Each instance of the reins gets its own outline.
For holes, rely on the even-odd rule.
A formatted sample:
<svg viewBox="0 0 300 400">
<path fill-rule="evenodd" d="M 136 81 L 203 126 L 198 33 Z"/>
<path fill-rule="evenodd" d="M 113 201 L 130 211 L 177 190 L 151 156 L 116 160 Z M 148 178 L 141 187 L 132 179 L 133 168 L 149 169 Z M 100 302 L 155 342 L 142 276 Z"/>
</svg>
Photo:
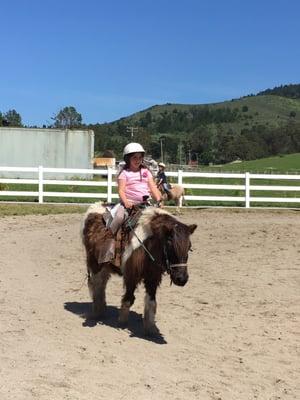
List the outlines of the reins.
<svg viewBox="0 0 300 400">
<path fill-rule="evenodd" d="M 79 292 L 83 287 L 86 281 L 88 281 L 90 277 L 90 273 L 88 272 L 85 276 L 82 283 L 80 287 L 75 289 L 71 288 L 70 291 L 75 292 Z"/>
<path fill-rule="evenodd" d="M 131 225 L 130 221 L 127 221 L 127 224 L 130 229 L 141 245 L 147 254 L 153 262 L 155 261 L 154 257 L 152 255 L 146 247 L 142 241 L 138 236 L 134 230 L 134 229 Z"/>
<path fill-rule="evenodd" d="M 138 212 L 137 214 L 132 221 L 134 225 L 132 225 L 130 216 L 127 218 L 126 223 L 127 227 L 129 228 L 140 244 L 141 246 L 149 257 L 154 263 L 155 259 L 150 252 L 146 247 L 143 242 L 138 236 L 135 231 L 135 226 L 139 217 Z M 172 269 L 174 268 L 183 267 L 187 267 L 187 263 L 181 263 L 171 264 L 169 258 L 166 245 L 164 242 L 163 247 L 164 256 L 165 258 L 166 272 L 170 275 Z"/>
<path fill-rule="evenodd" d="M 134 230 L 141 213 L 141 209 L 145 209 L 148 205 L 148 204 L 145 200 L 145 202 L 140 204 L 138 208 L 140 209 L 135 213 L 133 217 L 131 216 L 133 215 L 129 215 L 125 222 L 125 225 L 130 229 L 133 234 L 137 239 L 140 244 L 149 257 L 154 263 L 155 259 L 150 252 L 146 247 L 143 242 L 138 236 Z"/>
</svg>

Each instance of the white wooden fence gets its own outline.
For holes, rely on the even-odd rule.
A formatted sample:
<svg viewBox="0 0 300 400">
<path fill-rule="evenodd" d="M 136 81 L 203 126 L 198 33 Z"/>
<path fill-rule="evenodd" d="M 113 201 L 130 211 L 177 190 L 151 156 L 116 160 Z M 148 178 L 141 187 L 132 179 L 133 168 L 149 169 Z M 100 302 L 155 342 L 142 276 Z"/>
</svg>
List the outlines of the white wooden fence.
<svg viewBox="0 0 300 400">
<path fill-rule="evenodd" d="M 209 205 L 210 202 L 226 202 L 242 204 L 248 209 L 252 203 L 273 203 L 286 206 L 292 208 L 291 204 L 298 204 L 300 207 L 300 175 L 284 175 L 266 174 L 238 173 L 216 173 L 194 172 L 184 172 L 180 170 L 176 172 L 167 172 L 166 175 L 176 179 L 178 184 L 182 185 L 186 189 L 190 189 L 200 191 L 200 195 L 185 195 L 185 200 L 195 202 L 195 205 L 205 205 Z M 117 186 L 114 176 L 118 172 L 112 168 L 102 169 L 78 169 L 33 167 L 0 167 L 0 172 L 15 172 L 17 171 L 28 172 L 31 177 L 36 174 L 36 178 L 20 179 L 0 178 L 0 198 L 3 202 L 6 197 L 13 197 L 17 199 L 20 197 L 32 197 L 38 200 L 39 203 L 44 203 L 44 199 L 52 197 L 59 198 L 104 199 L 109 203 L 118 198 L 118 194 L 113 188 Z M 73 192 L 45 191 L 45 185 L 83 186 L 98 187 L 106 187 L 105 191 L 101 193 L 96 191 L 87 193 Z M 24 185 L 33 184 L 37 186 L 37 191 L 15 190 L 5 190 L 7 184 L 13 184 Z M 58 173 L 70 174 L 70 179 L 65 180 L 53 179 L 47 179 L 47 173 Z M 231 179 L 239 180 L 240 184 L 216 184 L 212 182 L 217 178 L 222 180 Z M 208 183 L 188 183 L 184 182 L 185 178 L 201 180 L 200 178 L 211 181 Z M 242 191 L 243 196 L 224 195 L 224 191 Z M 215 192 L 220 192 L 220 195 L 201 195 L 201 190 L 212 190 Z M 86 174 L 91 175 L 91 180 L 76 180 L 75 177 L 82 174 Z M 261 197 L 256 194 L 261 191 L 268 192 L 268 197 Z M 281 192 L 281 197 L 270 196 L 272 192 Z M 97 175 L 107 178 L 104 180 L 92 180 Z M 268 184 L 257 184 L 260 180 L 268 181 Z M 283 187 L 282 181 L 289 183 Z M 256 181 L 255 185 L 250 183 Z M 270 182 L 275 182 L 275 184 L 270 184 Z"/>
</svg>

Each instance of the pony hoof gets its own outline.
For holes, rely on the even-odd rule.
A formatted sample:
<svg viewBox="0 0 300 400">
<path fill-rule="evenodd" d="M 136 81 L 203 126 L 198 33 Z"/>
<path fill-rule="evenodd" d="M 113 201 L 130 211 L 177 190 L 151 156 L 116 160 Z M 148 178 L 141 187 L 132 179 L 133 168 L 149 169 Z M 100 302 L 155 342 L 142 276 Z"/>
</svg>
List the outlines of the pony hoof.
<svg viewBox="0 0 300 400">
<path fill-rule="evenodd" d="M 123 315 L 122 312 L 119 316 L 118 321 L 118 325 L 121 327 L 126 327 L 128 323 L 128 317 L 127 315 Z"/>
<path fill-rule="evenodd" d="M 100 319 L 98 318 L 102 317 L 106 310 L 106 304 L 103 305 L 99 306 L 97 306 L 93 305 L 92 309 L 88 315 L 89 319 Z"/>
<path fill-rule="evenodd" d="M 99 320 L 101 316 L 102 315 L 94 312 L 95 311 L 92 311 L 88 312 L 85 316 L 86 319 L 92 321 L 94 320 L 95 321 Z"/>
<path fill-rule="evenodd" d="M 158 336 L 160 334 L 159 329 L 155 326 L 157 325 L 152 325 L 150 326 L 144 326 L 144 332 L 145 336 L 151 336 L 149 337 Z"/>
<path fill-rule="evenodd" d="M 128 322 L 129 316 L 130 306 L 130 302 L 124 302 L 123 304 L 122 302 L 121 308 L 119 313 L 119 317 L 118 320 L 119 326 L 126 326 Z"/>
<path fill-rule="evenodd" d="M 128 321 L 126 321 L 118 319 L 118 327 L 122 329 L 125 329 L 127 327 L 128 323 Z"/>
</svg>

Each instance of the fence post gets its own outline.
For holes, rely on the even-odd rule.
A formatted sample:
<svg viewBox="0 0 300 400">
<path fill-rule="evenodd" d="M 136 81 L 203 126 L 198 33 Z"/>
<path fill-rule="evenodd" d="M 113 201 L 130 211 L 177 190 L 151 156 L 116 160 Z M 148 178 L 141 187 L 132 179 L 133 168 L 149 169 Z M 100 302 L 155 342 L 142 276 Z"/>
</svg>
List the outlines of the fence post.
<svg viewBox="0 0 300 400">
<path fill-rule="evenodd" d="M 108 167 L 107 184 L 107 202 L 110 203 L 112 202 L 112 169 L 109 165 Z"/>
<path fill-rule="evenodd" d="M 246 208 L 250 208 L 250 176 L 249 172 L 246 172 L 245 175 L 245 206 Z"/>
<path fill-rule="evenodd" d="M 43 166 L 39 166 L 38 169 L 38 179 L 39 183 L 38 185 L 39 199 L 38 197 L 39 204 L 42 204 L 43 202 Z"/>
<path fill-rule="evenodd" d="M 182 185 L 183 178 L 182 174 L 183 172 L 182 170 L 178 170 L 178 185 Z M 182 207 L 182 197 L 181 195 L 179 202 L 179 207 Z"/>
</svg>

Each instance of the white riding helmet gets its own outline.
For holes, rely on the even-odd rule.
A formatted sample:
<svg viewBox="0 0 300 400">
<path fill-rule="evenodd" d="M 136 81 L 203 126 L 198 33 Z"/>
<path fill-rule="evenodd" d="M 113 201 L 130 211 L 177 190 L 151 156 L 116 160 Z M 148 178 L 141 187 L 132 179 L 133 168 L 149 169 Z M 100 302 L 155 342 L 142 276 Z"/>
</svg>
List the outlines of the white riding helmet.
<svg viewBox="0 0 300 400">
<path fill-rule="evenodd" d="M 157 165 L 163 167 L 164 168 L 167 166 L 163 163 L 161 162 Z"/>
<path fill-rule="evenodd" d="M 125 156 L 129 154 L 140 152 L 144 154 L 145 152 L 144 148 L 138 143 L 128 143 L 124 148 L 123 152 L 123 156 Z"/>
</svg>

